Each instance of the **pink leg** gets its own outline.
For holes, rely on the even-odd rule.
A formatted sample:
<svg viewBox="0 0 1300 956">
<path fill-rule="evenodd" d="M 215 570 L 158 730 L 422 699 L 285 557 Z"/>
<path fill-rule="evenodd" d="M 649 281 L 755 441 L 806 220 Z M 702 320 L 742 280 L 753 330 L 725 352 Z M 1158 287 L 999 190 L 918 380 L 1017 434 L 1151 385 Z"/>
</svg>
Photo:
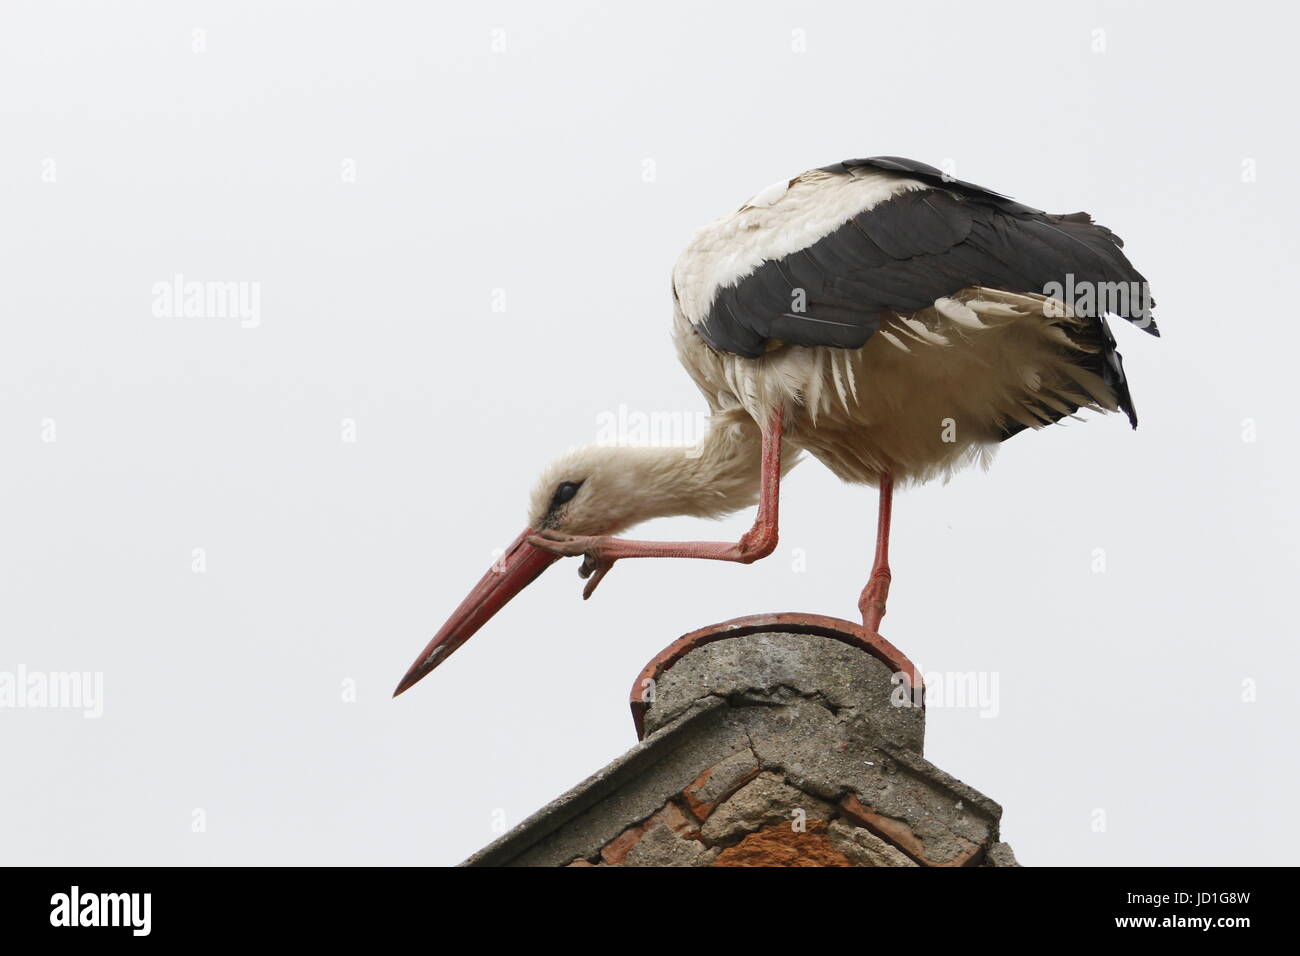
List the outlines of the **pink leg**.
<svg viewBox="0 0 1300 956">
<path fill-rule="evenodd" d="M 879 486 L 879 504 L 877 538 L 875 556 L 868 582 L 861 595 L 859 605 L 865 629 L 874 633 L 879 633 L 879 626 L 886 609 L 886 602 L 892 577 L 888 559 L 888 549 L 892 510 L 893 479 L 890 474 L 881 475 Z"/>
<path fill-rule="evenodd" d="M 759 505 L 754 524 L 737 542 L 670 542 L 642 541 L 602 536 L 572 536 L 544 531 L 527 539 L 535 546 L 564 556 L 587 555 L 583 566 L 584 576 L 595 572 L 584 591 L 584 598 L 589 596 L 614 561 L 626 558 L 657 557 L 694 558 L 750 563 L 770 555 L 776 548 L 778 537 L 779 490 L 781 474 L 781 444 L 783 429 L 783 409 L 773 408 L 768 425 L 763 429 Z"/>
</svg>

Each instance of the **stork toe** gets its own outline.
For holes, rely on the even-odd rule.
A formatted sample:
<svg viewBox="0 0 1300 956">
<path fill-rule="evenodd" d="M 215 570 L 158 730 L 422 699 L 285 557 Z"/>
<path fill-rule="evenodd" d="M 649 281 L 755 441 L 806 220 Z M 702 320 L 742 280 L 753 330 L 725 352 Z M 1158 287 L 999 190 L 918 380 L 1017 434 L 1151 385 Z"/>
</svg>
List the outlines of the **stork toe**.
<svg viewBox="0 0 1300 956">
<path fill-rule="evenodd" d="M 596 588 L 615 563 L 615 559 L 606 559 L 588 553 L 579 569 L 579 575 L 585 579 L 589 579 L 583 591 L 583 600 L 589 599 Z"/>
<path fill-rule="evenodd" d="M 526 540 L 530 545 L 560 556 L 577 556 L 586 554 L 593 546 L 596 539 L 589 536 L 574 536 L 548 529 L 544 529 L 536 534 L 529 536 Z"/>
</svg>

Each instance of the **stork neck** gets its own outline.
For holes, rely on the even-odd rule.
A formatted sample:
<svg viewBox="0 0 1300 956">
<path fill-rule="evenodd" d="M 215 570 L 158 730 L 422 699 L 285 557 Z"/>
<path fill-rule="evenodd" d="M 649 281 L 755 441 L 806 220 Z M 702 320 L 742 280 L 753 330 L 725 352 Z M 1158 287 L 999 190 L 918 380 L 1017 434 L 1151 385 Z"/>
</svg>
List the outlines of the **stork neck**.
<svg viewBox="0 0 1300 956">
<path fill-rule="evenodd" d="M 720 517 L 753 505 L 757 500 L 760 481 L 762 438 L 758 426 L 751 421 L 720 421 L 715 419 L 701 441 L 696 446 L 630 449 L 641 459 L 635 463 L 639 481 L 638 496 L 642 498 L 647 518 L 680 515 Z"/>
</svg>

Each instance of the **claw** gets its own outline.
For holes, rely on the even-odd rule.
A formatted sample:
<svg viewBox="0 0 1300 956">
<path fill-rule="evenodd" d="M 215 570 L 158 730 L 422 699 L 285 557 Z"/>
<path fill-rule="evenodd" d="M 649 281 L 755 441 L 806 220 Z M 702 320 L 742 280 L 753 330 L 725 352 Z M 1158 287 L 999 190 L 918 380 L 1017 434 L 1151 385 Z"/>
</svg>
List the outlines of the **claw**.
<svg viewBox="0 0 1300 956">
<path fill-rule="evenodd" d="M 598 537 L 569 535 L 552 530 L 545 529 L 527 539 L 528 543 L 538 548 L 560 556 L 583 556 L 584 560 L 579 569 L 579 575 L 585 579 L 589 579 L 583 591 L 583 600 L 588 599 L 613 565 L 614 561 L 600 556 L 599 551 L 602 540 Z"/>
<path fill-rule="evenodd" d="M 590 578 L 583 591 L 583 600 L 589 599 L 605 576 L 614 565 L 614 561 L 596 557 L 588 553 L 579 569 L 579 575 L 585 579 Z"/>
</svg>

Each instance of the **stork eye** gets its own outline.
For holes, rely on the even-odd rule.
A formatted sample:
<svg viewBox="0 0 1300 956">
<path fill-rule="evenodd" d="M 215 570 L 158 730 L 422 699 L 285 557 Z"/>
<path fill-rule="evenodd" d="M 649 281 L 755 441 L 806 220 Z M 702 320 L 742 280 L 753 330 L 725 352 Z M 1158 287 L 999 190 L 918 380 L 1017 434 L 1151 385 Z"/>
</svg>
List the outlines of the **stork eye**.
<svg viewBox="0 0 1300 956">
<path fill-rule="evenodd" d="M 560 484 L 557 488 L 552 500 L 551 505 L 552 510 L 570 501 L 574 497 L 581 486 L 582 482 L 577 482 L 567 481 Z"/>
</svg>

